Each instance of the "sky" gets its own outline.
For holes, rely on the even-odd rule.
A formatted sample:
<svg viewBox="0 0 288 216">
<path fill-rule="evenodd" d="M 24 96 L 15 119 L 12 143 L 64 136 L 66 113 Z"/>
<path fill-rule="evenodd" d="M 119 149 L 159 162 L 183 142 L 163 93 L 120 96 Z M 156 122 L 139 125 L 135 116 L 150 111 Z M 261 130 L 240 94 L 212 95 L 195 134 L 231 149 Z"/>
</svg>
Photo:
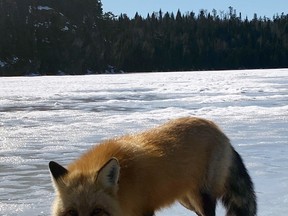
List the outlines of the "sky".
<svg viewBox="0 0 288 216">
<path fill-rule="evenodd" d="M 255 12 L 258 17 L 264 17 L 273 18 L 273 15 L 277 14 L 281 15 L 281 13 L 288 14 L 288 0 L 200 0 L 196 1 L 188 0 L 102 0 L 103 8 L 104 12 L 111 12 L 115 15 L 119 15 L 122 13 L 126 13 L 129 17 L 133 17 L 137 11 L 141 16 L 146 17 L 148 13 L 157 12 L 161 9 L 163 13 L 168 12 L 172 12 L 176 13 L 179 8 L 182 13 L 194 11 L 197 15 L 201 9 L 204 9 L 211 13 L 214 8 L 218 11 L 222 11 L 227 12 L 230 6 L 237 10 L 236 11 L 238 16 L 240 11 L 243 18 L 248 17 L 248 19 L 252 19 Z"/>
</svg>

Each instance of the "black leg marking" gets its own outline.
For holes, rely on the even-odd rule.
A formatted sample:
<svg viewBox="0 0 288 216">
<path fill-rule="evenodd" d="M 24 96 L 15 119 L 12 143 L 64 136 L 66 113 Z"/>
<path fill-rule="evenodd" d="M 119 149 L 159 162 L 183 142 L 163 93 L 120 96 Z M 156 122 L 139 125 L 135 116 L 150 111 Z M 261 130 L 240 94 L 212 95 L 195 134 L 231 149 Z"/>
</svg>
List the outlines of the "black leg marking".
<svg viewBox="0 0 288 216">
<path fill-rule="evenodd" d="M 216 203 L 216 199 L 214 199 L 207 193 L 203 192 L 201 193 L 202 199 L 204 214 L 204 216 L 215 216 Z"/>
<path fill-rule="evenodd" d="M 146 212 L 143 216 L 155 216 L 154 211 L 150 212 Z"/>
</svg>

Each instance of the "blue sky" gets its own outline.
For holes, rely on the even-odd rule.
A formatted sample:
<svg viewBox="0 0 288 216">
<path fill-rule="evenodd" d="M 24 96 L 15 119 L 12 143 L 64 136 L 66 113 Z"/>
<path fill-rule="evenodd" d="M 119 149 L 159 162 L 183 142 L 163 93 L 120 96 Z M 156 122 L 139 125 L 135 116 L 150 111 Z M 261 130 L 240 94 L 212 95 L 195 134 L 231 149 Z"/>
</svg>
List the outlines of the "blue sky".
<svg viewBox="0 0 288 216">
<path fill-rule="evenodd" d="M 240 11 L 242 13 L 242 17 L 248 16 L 249 19 L 253 18 L 254 12 L 259 16 L 271 18 L 278 13 L 279 15 L 283 12 L 288 15 L 288 0 L 194 0 L 196 1 L 190 0 L 102 0 L 103 8 L 104 12 L 110 11 L 116 15 L 118 15 L 122 13 L 126 13 L 129 17 L 134 17 L 136 12 L 145 17 L 146 17 L 149 12 L 150 14 L 154 11 L 158 12 L 161 7 L 162 12 L 177 12 L 178 8 L 182 13 L 194 11 L 197 15 L 200 9 L 205 9 L 210 13 L 214 8 L 218 11 L 228 11 L 228 7 L 231 6 L 237 11 L 237 16 Z"/>
</svg>

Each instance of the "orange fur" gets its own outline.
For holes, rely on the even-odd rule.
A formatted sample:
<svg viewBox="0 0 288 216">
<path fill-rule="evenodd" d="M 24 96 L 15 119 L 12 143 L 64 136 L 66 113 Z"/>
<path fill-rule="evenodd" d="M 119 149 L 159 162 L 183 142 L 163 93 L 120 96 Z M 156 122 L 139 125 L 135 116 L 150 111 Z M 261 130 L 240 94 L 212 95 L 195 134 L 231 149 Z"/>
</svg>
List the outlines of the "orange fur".
<svg viewBox="0 0 288 216">
<path fill-rule="evenodd" d="M 54 205 L 54 215 L 67 215 L 66 207 L 81 201 L 75 200 L 76 195 L 78 200 L 86 195 L 86 201 L 77 207 L 78 215 L 89 215 L 89 212 L 83 213 L 81 208 L 88 208 L 87 202 L 92 202 L 91 206 L 100 205 L 101 208 L 107 208 L 104 213 L 98 215 L 125 216 L 140 216 L 153 215 L 154 211 L 172 204 L 177 201 L 200 215 L 204 215 L 204 211 L 200 192 L 207 191 L 216 199 L 221 197 L 225 192 L 225 184 L 231 163 L 232 148 L 228 139 L 224 134 L 213 122 L 199 118 L 187 117 L 170 121 L 163 125 L 141 133 L 128 135 L 106 141 L 94 147 L 68 166 L 66 174 L 54 179 L 57 195 Z M 103 166 L 112 158 L 116 158 L 119 163 L 120 169 L 119 183 L 113 189 L 104 187 L 96 180 Z"/>
</svg>

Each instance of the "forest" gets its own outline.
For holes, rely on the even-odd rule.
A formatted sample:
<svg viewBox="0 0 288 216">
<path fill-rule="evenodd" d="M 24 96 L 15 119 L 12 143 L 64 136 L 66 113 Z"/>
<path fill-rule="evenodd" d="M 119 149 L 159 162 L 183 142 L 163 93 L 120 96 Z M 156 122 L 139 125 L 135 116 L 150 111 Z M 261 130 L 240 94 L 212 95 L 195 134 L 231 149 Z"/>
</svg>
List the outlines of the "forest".
<svg viewBox="0 0 288 216">
<path fill-rule="evenodd" d="M 173 13 L 158 11 L 143 17 L 136 13 L 132 19 L 125 14 L 117 16 L 109 12 L 103 12 L 101 0 L 0 0 L 0 76 L 87 74 L 131 72 L 175 71 L 215 70 L 238 69 L 271 68 L 288 68 L 288 14 L 275 14 L 272 18 L 264 17 L 259 17 L 255 13 L 253 18 L 242 17 L 241 13 L 230 7 L 225 11 L 212 11 L 202 10 L 198 12 L 181 12 Z"/>
</svg>

